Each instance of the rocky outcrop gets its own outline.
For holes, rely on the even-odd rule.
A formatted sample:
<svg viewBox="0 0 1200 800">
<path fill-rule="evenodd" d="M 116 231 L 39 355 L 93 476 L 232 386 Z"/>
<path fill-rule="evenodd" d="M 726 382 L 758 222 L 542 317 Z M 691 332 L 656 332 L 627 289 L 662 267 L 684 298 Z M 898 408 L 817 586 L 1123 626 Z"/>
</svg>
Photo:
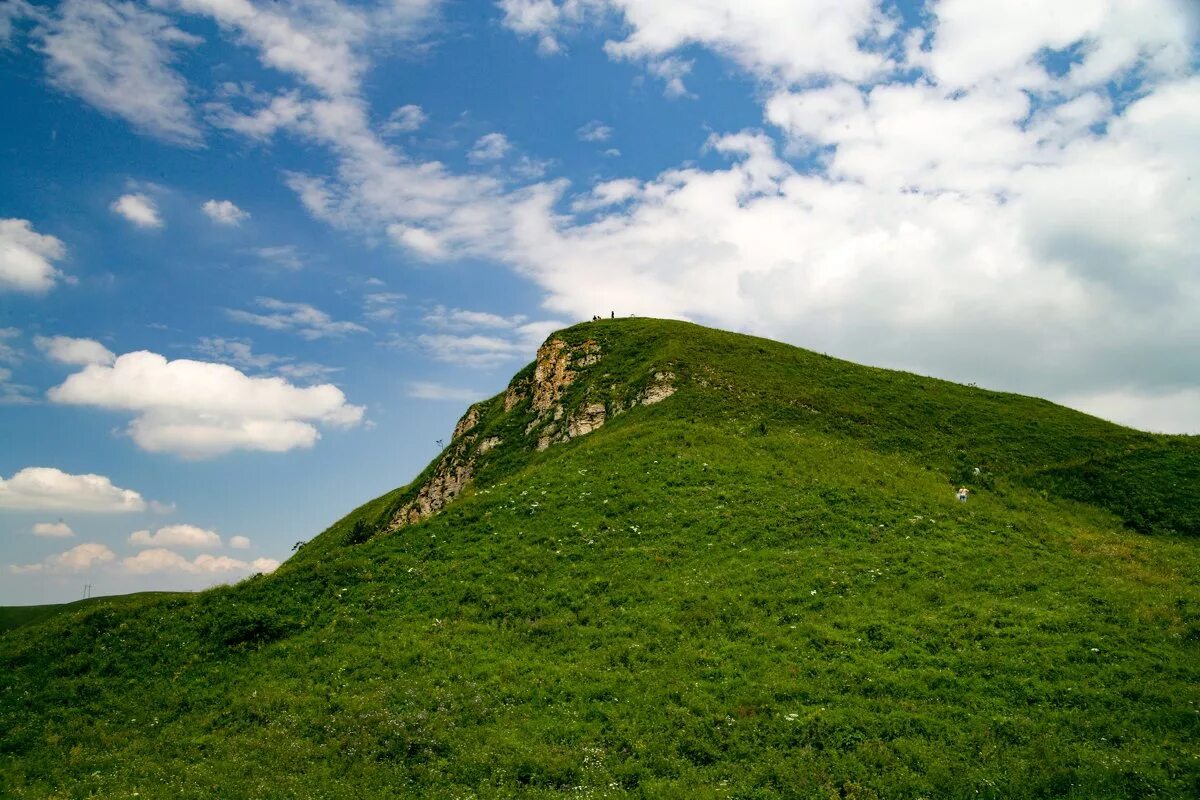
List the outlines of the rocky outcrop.
<svg viewBox="0 0 1200 800">
<path fill-rule="evenodd" d="M 651 383 L 643 390 L 638 399 L 640 405 L 651 405 L 662 401 L 674 394 L 676 390 L 675 383 L 675 375 L 671 372 L 655 372 Z"/>
<path fill-rule="evenodd" d="M 569 418 L 567 428 L 567 437 L 572 438 L 588 434 L 602 426 L 606 419 L 606 409 L 604 403 L 585 403 Z"/>
<path fill-rule="evenodd" d="M 481 411 L 479 406 L 472 406 L 460 420 L 456 425 L 452 439 L 459 439 L 478 424 L 480 417 Z"/>
<path fill-rule="evenodd" d="M 480 423 L 483 406 L 475 405 L 470 408 L 456 424 L 450 446 L 439 461 L 432 475 L 420 488 L 417 495 L 394 512 L 387 527 L 389 531 L 413 524 L 440 511 L 458 496 L 474 477 L 476 464 L 475 453 L 486 452 L 482 444 L 477 448 L 473 447 L 477 436 L 470 432 Z M 491 444 L 486 449 L 490 449 L 496 445 Z"/>
<path fill-rule="evenodd" d="M 600 347 L 594 340 L 588 340 L 574 346 L 568 346 L 562 339 L 551 339 L 538 349 L 532 383 L 532 409 L 540 414 L 552 408 L 561 398 L 565 389 L 573 383 L 578 375 L 577 370 L 596 364 L 600 358 Z"/>
<path fill-rule="evenodd" d="M 641 391 L 624 393 L 615 382 L 605 387 L 589 382 L 578 405 L 563 402 L 568 390 L 588 368 L 602 361 L 601 346 L 591 339 L 572 346 L 555 337 L 538 349 L 533 371 L 513 380 L 505 391 L 502 404 L 503 414 L 530 415 L 523 429 L 525 440 L 541 451 L 595 431 L 614 417 L 633 407 L 661 402 L 676 392 L 676 377 L 674 372 L 659 369 L 651 370 L 650 379 Z M 496 429 L 496 421 L 484 419 L 489 405 L 481 403 L 470 407 L 456 425 L 451 443 L 415 496 L 395 510 L 388 528 L 393 530 L 415 523 L 437 513 L 459 496 L 474 478 L 489 453 L 505 442 L 498 436 L 486 436 L 484 431 Z M 513 422 L 500 422 L 502 428 Z"/>
</svg>

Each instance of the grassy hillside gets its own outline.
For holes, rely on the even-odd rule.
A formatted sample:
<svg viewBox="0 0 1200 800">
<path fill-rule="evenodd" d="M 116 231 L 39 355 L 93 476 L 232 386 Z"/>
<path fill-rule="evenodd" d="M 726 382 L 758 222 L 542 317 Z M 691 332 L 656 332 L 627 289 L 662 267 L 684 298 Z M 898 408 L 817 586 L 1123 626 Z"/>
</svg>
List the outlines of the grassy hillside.
<svg viewBox="0 0 1200 800">
<path fill-rule="evenodd" d="M 572 356 L 575 379 L 539 413 L 533 364 L 515 377 L 512 391 L 476 406 L 475 422 L 412 484 L 364 505 L 306 545 L 275 574 L 204 593 L 85 607 L 0 636 L 0 795 L 18 797 L 398 797 L 1194 797 L 1200 794 L 1200 553 L 1196 439 L 1141 434 L 1041 401 L 854 365 L 768 341 L 657 320 L 616 320 L 577 326 L 556 335 L 581 355 L 598 346 L 598 361 Z M 475 479 L 442 513 L 401 528 L 394 522 L 432 480 L 469 460 Z M 607 413 L 603 427 L 538 451 L 537 437 L 601 403 Z M 651 406 L 635 402 L 668 380 L 675 393 Z M 970 503 L 956 503 L 951 489 L 964 481 L 975 490 Z"/>
<path fill-rule="evenodd" d="M 145 597 L 175 594 L 160 592 L 145 592 L 126 595 L 89 598 L 68 603 L 26 606 L 0 606 L 0 632 L 42 621 L 58 614 L 81 610 L 83 607 L 103 603 L 121 606 L 138 602 Z"/>
</svg>

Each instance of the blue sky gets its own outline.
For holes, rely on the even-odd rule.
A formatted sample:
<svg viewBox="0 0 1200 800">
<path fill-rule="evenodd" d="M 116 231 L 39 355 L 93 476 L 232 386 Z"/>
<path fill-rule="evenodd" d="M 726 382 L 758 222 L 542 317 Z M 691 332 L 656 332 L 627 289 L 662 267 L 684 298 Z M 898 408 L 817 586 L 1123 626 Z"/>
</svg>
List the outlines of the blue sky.
<svg viewBox="0 0 1200 800">
<path fill-rule="evenodd" d="M 206 586 L 266 568 L 356 504 L 406 482 L 428 462 L 469 401 L 499 391 L 551 329 L 600 313 L 667 315 L 765 335 L 847 358 L 1048 397 L 1129 425 L 1173 432 L 1200 432 L 1200 177 L 1200 108 L 1195 5 L 1174 0 L 1072 0 L 1060 4 L 848 1 L 512 0 L 493 2 L 175 0 L 15 2 L 0 10 L 0 240 L 0 604 L 73 600 L 87 582 L 99 593 Z"/>
</svg>

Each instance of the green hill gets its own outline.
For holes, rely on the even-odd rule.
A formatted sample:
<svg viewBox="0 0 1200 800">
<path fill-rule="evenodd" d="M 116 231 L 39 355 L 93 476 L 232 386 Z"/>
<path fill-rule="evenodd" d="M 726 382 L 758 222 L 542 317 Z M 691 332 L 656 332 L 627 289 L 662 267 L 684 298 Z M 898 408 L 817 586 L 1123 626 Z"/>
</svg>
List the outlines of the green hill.
<svg viewBox="0 0 1200 800">
<path fill-rule="evenodd" d="M 136 603 L 138 599 L 148 596 L 162 596 L 176 594 L 168 592 L 144 592 L 127 595 L 88 598 L 67 603 L 25 606 L 0 606 L 0 632 L 42 621 L 58 614 L 82 609 L 83 607 L 101 603 L 115 604 Z"/>
<path fill-rule="evenodd" d="M 1039 400 L 851 364 L 770 341 L 665 320 L 605 320 L 556 333 L 505 392 L 468 410 L 447 449 L 412 483 L 360 507 L 304 546 L 274 574 L 198 594 L 90 605 L 0 635 L 0 795 L 7 797 L 282 797 L 1073 798 L 1200 797 L 1200 440 L 1139 433 Z M 953 497 L 962 483 L 974 491 L 965 505 Z"/>
</svg>

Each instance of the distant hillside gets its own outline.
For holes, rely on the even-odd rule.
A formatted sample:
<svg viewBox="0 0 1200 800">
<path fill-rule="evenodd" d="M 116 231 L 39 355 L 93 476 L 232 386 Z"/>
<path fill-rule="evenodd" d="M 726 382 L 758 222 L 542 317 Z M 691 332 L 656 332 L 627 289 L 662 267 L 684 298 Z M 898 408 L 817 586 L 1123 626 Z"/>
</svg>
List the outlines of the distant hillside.
<svg viewBox="0 0 1200 800">
<path fill-rule="evenodd" d="M 502 394 L 468 408 L 446 450 L 411 483 L 364 505 L 303 546 L 277 573 L 199 594 L 86 606 L 0 635 L 0 795 L 18 797 L 677 797 L 682 798 L 1197 797 L 1200 788 L 1200 440 L 1135 432 L 1047 402 L 844 362 L 778 343 L 675 322 L 635 319 L 582 324 L 554 334 Z M 964 483 L 973 490 L 967 504 L 953 498 Z"/>
<path fill-rule="evenodd" d="M 0 632 L 42 621 L 58 614 L 81 610 L 83 607 L 99 603 L 104 603 L 124 605 L 148 597 L 158 597 L 181 594 L 168 592 L 143 592 L 126 595 L 89 598 L 68 603 L 24 606 L 0 606 Z"/>
</svg>

